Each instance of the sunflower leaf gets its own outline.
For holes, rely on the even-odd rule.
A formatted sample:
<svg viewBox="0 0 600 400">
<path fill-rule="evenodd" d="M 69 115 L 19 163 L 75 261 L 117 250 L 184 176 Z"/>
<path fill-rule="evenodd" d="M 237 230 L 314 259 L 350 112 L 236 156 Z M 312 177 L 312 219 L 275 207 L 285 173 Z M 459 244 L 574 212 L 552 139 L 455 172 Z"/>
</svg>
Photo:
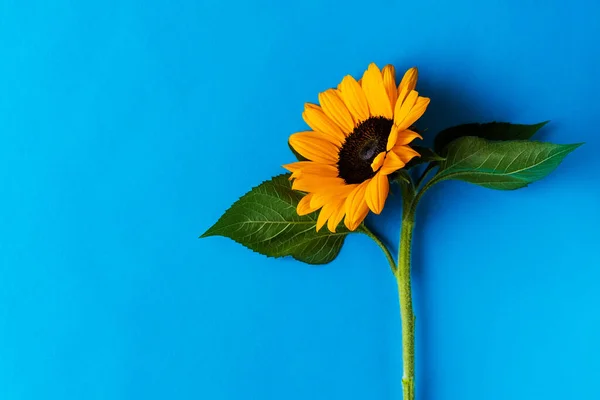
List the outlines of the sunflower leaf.
<svg viewBox="0 0 600 400">
<path fill-rule="evenodd" d="M 300 261 L 310 264 L 326 264 L 336 258 L 344 242 L 346 235 L 350 233 L 343 224 L 338 227 L 336 233 L 332 233 L 325 227 L 318 232 L 316 230 L 317 213 L 301 216 L 297 215 L 296 208 L 303 194 L 291 189 L 289 178 L 290 174 L 283 174 L 264 182 L 247 193 L 232 205 L 215 224 L 200 237 L 220 236 L 228 237 L 252 250 L 264 255 L 271 257 L 291 256 Z"/>
<path fill-rule="evenodd" d="M 440 132 L 436 137 L 434 143 L 434 148 L 437 153 L 443 155 L 447 146 L 456 139 L 467 136 L 474 136 L 490 140 L 526 140 L 531 138 L 535 133 L 550 121 L 545 121 L 533 125 L 515 124 L 500 122 L 494 122 L 482 124 L 476 123 L 465 124 L 448 128 Z"/>
<path fill-rule="evenodd" d="M 501 190 L 512 190 L 524 187 L 547 176 L 558 166 L 567 155 L 582 144 L 575 144 L 562 145 L 522 140 L 496 142 L 477 137 L 463 137 L 453 141 L 447 148 L 447 158 L 440 163 L 440 169 L 430 183 L 438 182 L 443 180 L 454 179 L 465 181 L 489 188 Z"/>
</svg>

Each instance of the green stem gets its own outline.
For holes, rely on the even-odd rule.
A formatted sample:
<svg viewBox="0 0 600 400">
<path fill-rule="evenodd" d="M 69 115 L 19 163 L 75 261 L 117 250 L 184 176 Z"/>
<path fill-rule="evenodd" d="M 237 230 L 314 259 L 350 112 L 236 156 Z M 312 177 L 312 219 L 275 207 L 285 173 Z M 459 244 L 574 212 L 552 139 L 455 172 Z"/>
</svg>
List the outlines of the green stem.
<svg viewBox="0 0 600 400">
<path fill-rule="evenodd" d="M 416 199 L 412 202 L 411 207 L 406 208 L 403 216 L 401 230 L 398 260 L 398 266 L 395 274 L 397 282 L 400 308 L 402 335 L 403 367 L 403 375 L 402 379 L 403 391 L 403 400 L 414 400 L 415 376 L 415 369 L 414 365 L 415 353 L 414 347 L 415 319 L 412 303 L 411 284 L 411 246 L 415 215 L 414 210 Z"/>
<path fill-rule="evenodd" d="M 403 215 L 401 225 L 400 239 L 397 266 L 394 262 L 393 256 L 383 242 L 363 224 L 360 230 L 374 240 L 383 251 L 393 272 L 397 282 L 400 308 L 402 339 L 403 375 L 402 379 L 403 393 L 403 400 L 415 400 L 415 318 L 412 304 L 411 281 L 411 245 L 417 204 L 424 193 L 431 186 L 431 182 L 426 183 L 423 188 L 417 192 L 411 180 L 406 181 L 400 181 L 403 198 Z"/>
<path fill-rule="evenodd" d="M 431 171 L 439 164 L 432 162 L 429 163 L 429 164 L 423 172 L 416 182 L 414 186 L 418 189 L 424 181 L 430 171 Z"/>
<path fill-rule="evenodd" d="M 381 248 L 384 253 L 392 271 L 392 273 L 396 274 L 396 266 L 395 262 L 391 253 L 387 247 L 364 223 L 361 227 L 362 232 L 368 236 Z"/>
<path fill-rule="evenodd" d="M 437 177 L 439 176 L 435 176 L 429 181 L 418 191 L 414 197 L 413 201 L 408 204 L 408 208 L 406 212 L 408 214 L 414 217 L 419 202 L 422 197 L 433 185 L 441 180 Z"/>
</svg>

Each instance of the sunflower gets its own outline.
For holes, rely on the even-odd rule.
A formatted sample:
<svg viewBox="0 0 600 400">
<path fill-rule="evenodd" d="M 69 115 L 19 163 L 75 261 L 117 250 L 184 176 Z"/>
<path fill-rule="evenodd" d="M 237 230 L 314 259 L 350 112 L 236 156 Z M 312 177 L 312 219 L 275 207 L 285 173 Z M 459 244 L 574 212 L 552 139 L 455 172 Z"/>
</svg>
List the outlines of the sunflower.
<svg viewBox="0 0 600 400">
<path fill-rule="evenodd" d="M 381 213 L 389 192 L 389 180 L 388 175 L 404 167 L 407 162 L 420 154 L 408 145 L 420 135 L 410 128 L 424 113 L 431 99 L 419 96 L 415 88 L 418 74 L 416 68 L 409 69 L 397 87 L 393 65 L 386 65 L 382 71 L 372 62 L 359 81 L 348 74 L 336 88 L 320 93 L 318 97 L 320 105 L 306 103 L 302 118 L 312 130 L 292 134 L 289 139 L 290 146 L 307 160 L 284 165 L 291 173 L 292 189 L 307 193 L 297 205 L 297 214 L 304 215 L 320 210 L 316 228 L 318 232 L 327 222 L 328 229 L 333 232 L 343 219 L 347 228 L 353 231 L 361 224 L 370 210 L 377 214 Z"/>
</svg>

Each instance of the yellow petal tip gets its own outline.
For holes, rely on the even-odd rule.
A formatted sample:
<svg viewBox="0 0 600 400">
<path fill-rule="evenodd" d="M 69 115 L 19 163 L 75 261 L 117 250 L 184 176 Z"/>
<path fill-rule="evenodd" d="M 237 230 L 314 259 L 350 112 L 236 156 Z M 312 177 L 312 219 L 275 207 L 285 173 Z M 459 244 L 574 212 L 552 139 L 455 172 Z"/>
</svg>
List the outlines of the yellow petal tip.
<svg viewBox="0 0 600 400">
<path fill-rule="evenodd" d="M 375 172 L 383 165 L 385 157 L 386 152 L 381 152 L 375 157 L 371 165 L 372 170 Z"/>
</svg>

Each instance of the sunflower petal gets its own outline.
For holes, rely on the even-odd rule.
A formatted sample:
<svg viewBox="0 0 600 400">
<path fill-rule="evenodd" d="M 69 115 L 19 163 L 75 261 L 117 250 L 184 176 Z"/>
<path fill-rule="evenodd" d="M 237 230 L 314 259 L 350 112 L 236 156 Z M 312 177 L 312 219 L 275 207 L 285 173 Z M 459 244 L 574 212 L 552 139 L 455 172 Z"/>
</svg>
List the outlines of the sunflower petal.
<svg viewBox="0 0 600 400">
<path fill-rule="evenodd" d="M 299 202 L 297 206 L 297 213 L 301 216 L 309 214 L 317 210 L 318 208 L 311 207 L 310 204 L 313 194 L 309 193 L 310 194 L 305 195 Z"/>
<path fill-rule="evenodd" d="M 402 103 L 410 92 L 415 89 L 418 77 L 418 72 L 417 68 L 413 67 L 408 70 L 403 77 L 401 82 L 398 87 L 398 93 L 397 102 Z"/>
<path fill-rule="evenodd" d="M 328 118 L 337 124 L 346 135 L 352 132 L 354 128 L 354 120 L 350 112 L 338 94 L 336 89 L 330 89 L 319 94 L 319 101 L 323 111 Z"/>
<path fill-rule="evenodd" d="M 368 213 L 368 208 L 365 199 L 365 192 L 370 180 L 366 180 L 355 188 L 346 199 L 345 206 L 345 210 L 346 214 L 345 223 L 348 228 L 353 231 L 364 219 Z"/>
<path fill-rule="evenodd" d="M 382 116 L 389 119 L 393 118 L 393 111 L 391 107 L 390 101 L 385 88 L 381 71 L 374 63 L 371 63 L 363 75 L 362 86 L 368 101 L 371 116 Z"/>
<path fill-rule="evenodd" d="M 378 173 L 371 180 L 367 187 L 365 195 L 365 199 L 368 206 L 375 214 L 380 214 L 383 209 L 386 200 L 389 192 L 389 185 L 388 176 Z"/>
<path fill-rule="evenodd" d="M 394 125 L 393 124 L 388 139 L 386 147 L 386 151 L 390 151 L 396 143 L 398 138 L 399 132 L 396 126 Z"/>
<path fill-rule="evenodd" d="M 333 177 L 326 177 L 315 175 L 302 174 L 293 181 L 292 185 L 292 189 L 304 192 L 317 192 L 343 186 L 345 183 L 341 178 Z"/>
<path fill-rule="evenodd" d="M 390 100 L 391 109 L 393 110 L 397 99 L 398 93 L 396 85 L 395 76 L 395 69 L 393 65 L 386 65 L 383 69 L 382 73 L 383 81 L 386 91 Z"/>
<path fill-rule="evenodd" d="M 330 231 L 335 233 L 338 225 L 339 225 L 345 214 L 345 209 L 344 205 L 345 199 L 342 199 L 335 204 L 335 210 L 329 218 L 328 221 L 328 228 Z"/>
<path fill-rule="evenodd" d="M 414 131 L 409 129 L 406 129 L 398 134 L 398 137 L 394 145 L 394 146 L 399 145 L 405 145 L 410 143 L 415 139 L 423 139 L 421 135 Z"/>
<path fill-rule="evenodd" d="M 345 200 L 348 196 L 355 188 L 358 184 L 352 184 L 350 185 L 345 184 L 337 186 L 331 186 L 315 192 L 313 197 L 311 201 L 311 206 L 319 208 L 325 204 L 330 202 L 334 202 L 340 200 L 340 199 Z"/>
<path fill-rule="evenodd" d="M 328 203 L 323 206 L 323 207 L 320 212 L 317 220 L 316 229 L 317 232 L 321 229 L 336 210 L 335 206 L 336 205 L 332 203 Z"/>
<path fill-rule="evenodd" d="M 406 163 L 393 151 L 388 152 L 383 165 L 379 173 L 383 175 L 388 175 L 404 167 Z"/>
<path fill-rule="evenodd" d="M 374 159 L 372 163 L 371 162 L 371 167 L 373 171 L 376 171 L 383 165 L 386 154 L 386 152 L 380 152 Z"/>
<path fill-rule="evenodd" d="M 289 139 L 289 144 L 299 153 L 306 158 L 313 161 L 325 164 L 336 164 L 338 160 L 339 147 L 334 144 L 324 136 L 312 131 L 305 131 L 292 134 Z"/>
<path fill-rule="evenodd" d="M 412 158 L 416 157 L 420 157 L 420 154 L 409 146 L 407 145 L 396 145 L 392 150 L 404 163 L 408 163 Z"/>
<path fill-rule="evenodd" d="M 364 220 L 368 214 L 369 210 L 368 206 L 367 206 L 363 197 L 363 199 L 357 208 L 352 220 L 349 219 L 347 214 L 344 221 L 346 226 L 349 230 L 354 231 Z"/>
<path fill-rule="evenodd" d="M 363 90 L 359 83 L 351 76 L 347 75 L 340 84 L 341 97 L 350 112 L 353 116 L 357 123 L 365 120 L 369 118 L 369 108 L 367 99 Z"/>
<path fill-rule="evenodd" d="M 345 136 L 339 126 L 328 117 L 323 111 L 320 106 L 306 102 L 305 109 L 302 115 L 305 122 L 315 131 L 321 133 L 328 138 L 334 143 L 340 145 L 344 142 Z"/>
<path fill-rule="evenodd" d="M 293 173 L 297 171 L 299 171 L 306 167 L 308 167 L 315 162 L 309 161 L 299 161 L 297 162 L 282 165 L 282 167 Z"/>
<path fill-rule="evenodd" d="M 429 98 L 422 97 L 418 97 L 414 105 L 410 109 L 410 111 L 406 114 L 404 118 L 398 125 L 398 130 L 403 130 L 408 128 L 418 120 L 424 113 L 426 109 L 430 102 Z M 416 93 L 415 91 L 410 93 Z"/>
<path fill-rule="evenodd" d="M 307 161 L 294 162 L 296 163 L 287 164 L 282 167 L 289 170 L 294 178 L 299 177 L 304 174 L 319 175 L 325 177 L 335 177 L 338 175 L 338 171 L 337 167 L 333 165 L 323 164 L 317 162 Z"/>
<path fill-rule="evenodd" d="M 409 113 L 412 108 L 415 104 L 418 98 L 418 92 L 413 90 L 407 95 L 406 99 L 402 102 L 399 101 L 396 103 L 394 115 L 394 124 L 399 127 Z"/>
</svg>

